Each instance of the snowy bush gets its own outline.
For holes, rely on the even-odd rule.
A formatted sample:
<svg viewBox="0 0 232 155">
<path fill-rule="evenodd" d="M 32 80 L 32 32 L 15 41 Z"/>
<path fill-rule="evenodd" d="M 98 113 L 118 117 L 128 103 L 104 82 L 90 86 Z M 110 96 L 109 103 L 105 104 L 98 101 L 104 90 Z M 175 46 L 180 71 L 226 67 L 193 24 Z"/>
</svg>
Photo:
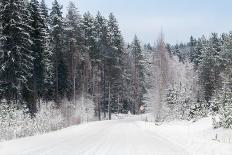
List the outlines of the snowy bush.
<svg viewBox="0 0 232 155">
<path fill-rule="evenodd" d="M 62 114 L 60 109 L 55 106 L 54 103 L 50 102 L 46 103 L 47 102 L 42 102 L 40 105 L 39 111 L 37 113 L 35 118 L 33 118 L 33 127 L 35 131 L 35 132 L 40 133 L 45 133 L 45 132 L 57 130 L 62 128 L 65 127 L 65 123 L 64 118 Z"/>
<path fill-rule="evenodd" d="M 222 126 L 221 123 L 220 119 L 218 115 L 216 115 L 212 117 L 213 127 L 215 129 L 220 128 Z"/>
<path fill-rule="evenodd" d="M 164 99 L 164 105 L 165 105 L 163 109 L 166 107 L 167 115 L 166 113 L 168 119 L 186 119 L 188 120 L 192 118 L 196 113 L 192 107 L 192 104 L 193 106 L 195 102 L 191 96 L 191 90 L 185 89 L 181 89 L 176 86 L 173 86 L 168 89 L 167 89 L 165 98 Z"/>
<path fill-rule="evenodd" d="M 31 126 L 32 122 L 33 122 L 30 117 L 26 110 L 18 109 L 17 107 L 10 105 L 7 104 L 5 100 L 4 99 L 1 103 L 0 110 L 0 140 L 4 140 L 3 139 L 7 140 L 19 137 L 23 137 L 26 135 L 32 135 L 32 130 L 28 127 Z"/>
<path fill-rule="evenodd" d="M 220 114 L 221 122 L 222 126 L 225 128 L 231 128 L 232 130 L 232 95 L 230 95 L 230 97 L 226 99 L 224 104 L 225 104 L 223 108 L 221 110 L 219 114 Z"/>
<path fill-rule="evenodd" d="M 40 133 L 44 133 L 50 131 L 59 129 L 64 127 L 64 120 L 62 115 L 59 109 L 54 108 L 53 104 L 48 102 L 45 106 L 45 103 L 42 103 L 40 109 L 34 118 L 31 118 L 31 117 L 25 107 L 23 107 L 19 108 L 8 104 L 4 101 L 1 102 L 0 111 L 0 141 L 3 140 L 8 140 L 21 137 L 30 136 Z"/>
<path fill-rule="evenodd" d="M 80 117 L 80 121 L 83 122 L 87 122 L 95 119 L 94 114 L 94 108 L 95 108 L 93 100 L 89 97 L 85 97 L 81 96 L 76 102 L 75 108 L 76 106 L 76 113 L 75 111 L 74 116 L 78 116 Z"/>
<path fill-rule="evenodd" d="M 45 102 L 41 101 L 38 107 L 38 111 L 33 119 L 28 112 L 26 107 L 22 106 L 21 108 L 8 104 L 5 100 L 2 100 L 0 104 L 0 141 L 13 139 L 21 137 L 32 136 L 32 135 L 45 133 L 51 131 L 58 130 L 68 126 L 90 121 L 94 119 L 94 105 L 93 101 L 89 98 L 80 97 L 76 102 L 70 102 L 64 99 L 62 105 L 59 109 L 53 102 Z"/>
<path fill-rule="evenodd" d="M 221 90 L 216 94 L 215 95 L 211 101 L 212 116 L 213 115 L 219 116 L 219 119 L 217 119 L 213 120 L 213 125 L 215 128 L 222 127 L 227 128 L 231 128 L 232 130 L 232 94 L 231 89 L 230 89 L 228 84 L 225 84 Z"/>
</svg>

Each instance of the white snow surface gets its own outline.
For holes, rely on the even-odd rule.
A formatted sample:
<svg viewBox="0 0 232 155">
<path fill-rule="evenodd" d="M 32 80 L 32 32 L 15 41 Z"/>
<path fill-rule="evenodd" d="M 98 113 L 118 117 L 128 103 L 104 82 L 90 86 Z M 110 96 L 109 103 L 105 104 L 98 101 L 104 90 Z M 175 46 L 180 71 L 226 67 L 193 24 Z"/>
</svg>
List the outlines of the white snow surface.
<svg viewBox="0 0 232 155">
<path fill-rule="evenodd" d="M 220 133 L 224 133 L 224 130 L 220 131 L 220 129 L 215 131 L 209 125 L 209 119 L 202 120 L 198 122 L 194 123 L 183 121 L 178 121 L 157 125 L 153 122 L 146 122 L 141 120 L 149 121 L 151 117 L 147 115 L 139 116 L 135 117 L 130 115 L 130 116 L 126 118 L 122 115 L 113 118 L 121 118 L 117 120 L 109 121 L 93 122 L 71 127 L 47 134 L 24 138 L 0 143 L 0 155 L 186 155 L 190 154 L 203 155 L 232 155 L 232 144 L 228 142 L 220 142 L 212 139 L 212 135 L 217 131 L 220 137 Z"/>
<path fill-rule="evenodd" d="M 195 155 L 232 155 L 232 129 L 222 129 L 224 128 L 217 129 L 213 129 L 212 122 L 212 117 L 202 118 L 196 122 L 188 121 L 183 121 L 177 120 L 168 122 L 158 123 L 150 122 L 148 121 L 153 121 L 154 119 L 148 115 L 146 117 L 147 122 L 138 121 L 137 123 L 139 127 L 144 129 L 147 132 L 153 133 L 165 138 L 170 142 L 185 149 L 188 154 Z"/>
</svg>

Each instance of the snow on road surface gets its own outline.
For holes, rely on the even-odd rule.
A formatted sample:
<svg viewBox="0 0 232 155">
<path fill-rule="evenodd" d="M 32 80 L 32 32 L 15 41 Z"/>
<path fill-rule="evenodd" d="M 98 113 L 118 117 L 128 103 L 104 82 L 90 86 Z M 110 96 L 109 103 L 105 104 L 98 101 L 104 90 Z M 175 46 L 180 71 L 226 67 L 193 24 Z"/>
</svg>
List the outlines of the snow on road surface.
<svg viewBox="0 0 232 155">
<path fill-rule="evenodd" d="M 133 120 L 113 120 L 115 121 L 110 121 L 94 122 L 77 126 L 72 127 L 55 132 L 50 133 L 43 135 L 24 138 L 0 143 L 0 155 L 185 155 L 189 154 L 181 147 L 169 141 L 165 138 L 153 132 L 148 132 L 143 128 L 138 125 L 137 121 Z"/>
</svg>

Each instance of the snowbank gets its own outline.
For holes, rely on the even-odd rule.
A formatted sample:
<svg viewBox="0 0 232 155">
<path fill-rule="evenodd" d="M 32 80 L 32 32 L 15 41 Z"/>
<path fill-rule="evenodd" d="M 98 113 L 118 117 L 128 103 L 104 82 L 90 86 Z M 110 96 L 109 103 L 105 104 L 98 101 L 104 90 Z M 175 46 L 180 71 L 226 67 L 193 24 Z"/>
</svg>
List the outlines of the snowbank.
<svg viewBox="0 0 232 155">
<path fill-rule="evenodd" d="M 177 121 L 167 122 L 160 125 L 158 125 L 152 122 L 145 122 L 139 121 L 137 122 L 138 126 L 149 132 L 154 132 L 154 134 L 158 134 L 164 138 L 173 143 L 180 146 L 184 149 L 191 154 L 196 155 L 231 155 L 232 153 L 232 130 L 228 130 L 220 128 L 221 129 L 213 129 L 212 124 L 212 119 L 211 117 L 207 117 L 196 122 L 184 121 Z M 148 121 L 153 117 L 150 116 L 145 116 L 148 117 Z"/>
</svg>

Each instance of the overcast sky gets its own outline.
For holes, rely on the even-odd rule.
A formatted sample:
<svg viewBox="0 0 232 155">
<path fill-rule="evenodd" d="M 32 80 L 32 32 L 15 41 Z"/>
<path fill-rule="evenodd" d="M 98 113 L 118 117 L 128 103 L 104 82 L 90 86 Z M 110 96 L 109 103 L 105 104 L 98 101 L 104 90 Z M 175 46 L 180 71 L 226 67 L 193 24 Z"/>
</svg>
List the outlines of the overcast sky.
<svg viewBox="0 0 232 155">
<path fill-rule="evenodd" d="M 142 42 L 155 42 L 162 29 L 165 36 L 166 41 L 172 43 L 177 43 L 184 42 L 188 41 L 190 36 L 198 37 L 204 34 L 207 36 L 212 32 L 222 33 L 223 32 L 229 32 L 232 28 L 232 0 L 72 0 L 77 6 L 81 14 L 89 10 L 93 15 L 99 10 L 103 15 L 108 16 L 109 12 L 113 12 L 117 18 L 119 22 L 121 30 L 125 39 L 125 41 L 130 42 L 136 33 Z M 64 6 L 64 10 L 66 10 L 68 0 L 57 0 Z M 46 0 L 49 6 L 50 7 L 53 0 Z"/>
</svg>

